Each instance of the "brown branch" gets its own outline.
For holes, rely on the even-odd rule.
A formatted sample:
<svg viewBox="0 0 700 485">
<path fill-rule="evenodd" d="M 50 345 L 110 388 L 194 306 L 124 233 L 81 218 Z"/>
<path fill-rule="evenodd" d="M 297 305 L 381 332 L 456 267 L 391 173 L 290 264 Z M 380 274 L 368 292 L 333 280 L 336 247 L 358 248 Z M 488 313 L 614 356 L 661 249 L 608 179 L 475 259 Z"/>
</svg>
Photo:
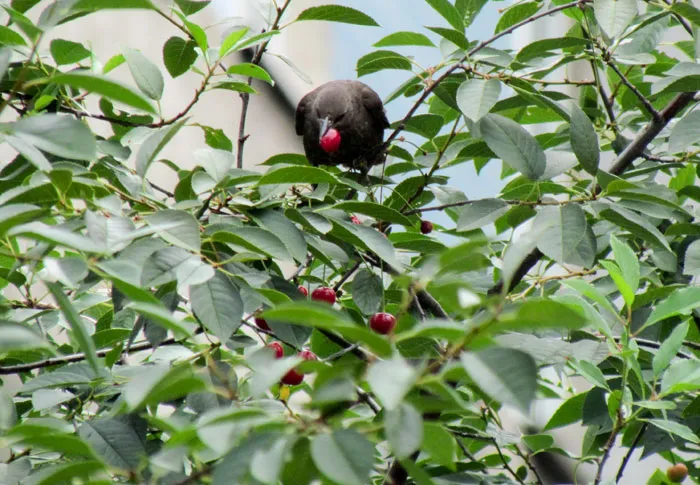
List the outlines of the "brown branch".
<svg viewBox="0 0 700 485">
<path fill-rule="evenodd" d="M 562 201 L 540 201 L 508 200 L 498 199 L 510 205 L 529 206 L 560 206 L 572 203 L 577 203 L 579 204 L 592 201 L 588 198 L 578 198 Z M 461 201 L 423 208 L 413 209 L 403 212 L 404 215 L 409 215 L 432 211 L 436 211 L 454 207 L 464 206 L 492 199 L 494 198 L 487 198 L 485 199 L 477 199 Z"/>
<path fill-rule="evenodd" d="M 648 422 L 644 422 L 624 458 L 619 468 L 616 476 L 615 483 L 618 483 L 622 478 L 625 469 L 632 455 L 640 441 L 648 426 Z"/>
<path fill-rule="evenodd" d="M 602 474 L 606 463 L 609 457 L 616 438 L 623 426 L 623 419 L 621 415 L 621 411 L 618 407 L 615 424 L 608 439 L 603 448 L 603 454 L 598 463 L 597 471 L 595 476 L 594 485 L 599 485 L 602 480 Z"/>
<path fill-rule="evenodd" d="M 245 134 L 246 121 L 250 98 L 250 94 L 243 91 L 240 95 L 242 103 L 239 125 L 239 129 L 237 151 L 237 168 L 243 168 L 243 155 L 245 143 L 249 136 Z M 291 0 L 285 0 L 284 4 L 276 9 L 276 16 L 270 30 L 273 31 L 278 30 L 280 21 L 285 11 L 291 2 Z M 271 40 L 269 37 L 266 41 L 259 46 L 250 64 L 259 65 L 264 54 Z M 252 77 L 248 77 L 247 84 L 250 86 L 252 82 Z"/>
<path fill-rule="evenodd" d="M 84 353 L 72 354 L 31 363 L 8 366 L 0 366 L 0 375 L 17 374 L 15 373 L 27 372 L 38 369 L 71 363 L 83 361 L 86 357 Z M 157 346 L 149 342 L 145 341 L 132 345 L 128 353 L 151 349 Z M 158 346 L 169 345 L 177 343 L 176 338 L 170 338 L 156 345 Z M 103 357 L 113 350 L 111 348 L 98 350 L 96 353 L 98 357 Z"/>
<path fill-rule="evenodd" d="M 620 80 L 639 100 L 655 121 L 660 120 L 660 113 L 656 110 L 648 99 L 629 81 L 625 75 L 615 64 L 610 57 L 609 53 L 603 50 L 602 55 L 603 61 L 616 73 Z"/>
</svg>

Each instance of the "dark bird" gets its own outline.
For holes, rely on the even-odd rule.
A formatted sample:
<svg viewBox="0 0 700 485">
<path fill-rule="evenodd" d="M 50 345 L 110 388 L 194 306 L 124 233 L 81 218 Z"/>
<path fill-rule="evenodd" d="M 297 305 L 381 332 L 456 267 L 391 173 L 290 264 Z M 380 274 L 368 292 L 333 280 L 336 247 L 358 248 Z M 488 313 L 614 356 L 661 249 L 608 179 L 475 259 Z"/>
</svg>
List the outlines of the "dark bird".
<svg viewBox="0 0 700 485">
<path fill-rule="evenodd" d="M 303 97 L 297 106 L 296 115 L 296 133 L 303 136 L 303 143 L 306 156 L 312 165 L 344 165 L 365 173 L 374 165 L 382 163 L 385 157 L 382 148 L 384 137 L 384 129 L 390 127 L 381 99 L 377 93 L 362 82 L 351 80 L 339 80 L 325 83 Z"/>
</svg>

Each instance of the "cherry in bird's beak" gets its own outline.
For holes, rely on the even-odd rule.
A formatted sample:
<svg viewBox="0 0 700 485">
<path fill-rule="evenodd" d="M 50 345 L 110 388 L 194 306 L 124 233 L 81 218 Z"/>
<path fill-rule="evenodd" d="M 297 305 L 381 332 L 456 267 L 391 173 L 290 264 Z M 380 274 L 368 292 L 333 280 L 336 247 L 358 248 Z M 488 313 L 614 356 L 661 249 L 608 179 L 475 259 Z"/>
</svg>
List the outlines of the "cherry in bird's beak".
<svg viewBox="0 0 700 485">
<path fill-rule="evenodd" d="M 330 154 L 339 150 L 341 141 L 341 136 L 338 130 L 332 127 L 332 123 L 328 117 L 320 120 L 320 131 L 319 144 L 322 150 Z"/>
</svg>

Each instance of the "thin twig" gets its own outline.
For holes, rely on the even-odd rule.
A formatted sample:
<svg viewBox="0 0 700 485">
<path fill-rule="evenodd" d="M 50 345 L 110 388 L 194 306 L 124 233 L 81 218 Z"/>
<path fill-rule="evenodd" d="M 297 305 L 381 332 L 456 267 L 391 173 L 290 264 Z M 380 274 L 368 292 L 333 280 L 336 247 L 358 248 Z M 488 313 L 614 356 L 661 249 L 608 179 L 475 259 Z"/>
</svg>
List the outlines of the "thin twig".
<svg viewBox="0 0 700 485">
<path fill-rule="evenodd" d="M 494 439 L 493 444 L 496 449 L 499 456 L 505 468 L 513 477 L 516 481 L 522 485 L 525 485 L 525 483 L 510 466 L 508 462 L 503 454 L 501 449 Z"/>
<path fill-rule="evenodd" d="M 249 135 L 246 135 L 245 130 L 248 110 L 250 99 L 250 94 L 246 92 L 241 92 L 240 95 L 242 103 L 241 112 L 239 123 L 239 128 L 237 150 L 237 168 L 243 168 L 243 155 L 245 143 Z M 270 30 L 273 31 L 278 30 L 280 21 L 285 11 L 291 2 L 291 0 L 286 0 L 284 4 L 276 9 L 276 16 Z M 259 65 L 264 54 L 271 40 L 269 37 L 266 41 L 259 46 L 251 62 L 254 65 Z M 247 84 L 250 86 L 252 82 L 252 77 L 248 77 Z"/>
<path fill-rule="evenodd" d="M 590 202 L 591 198 L 578 198 L 561 201 L 543 201 L 507 200 L 499 199 L 509 205 L 528 206 L 561 206 L 573 203 L 580 204 Z M 422 208 L 413 209 L 403 212 L 404 215 L 409 215 L 426 212 L 443 210 L 448 208 L 464 206 L 482 202 L 488 200 L 493 200 L 493 198 L 488 198 L 484 199 L 478 199 L 468 200 Z"/>
<path fill-rule="evenodd" d="M 334 285 L 333 289 L 337 292 L 340 288 L 354 272 L 358 269 L 362 262 L 359 258 L 352 267 L 344 273 L 338 282 Z"/>
<path fill-rule="evenodd" d="M 642 437 L 646 430 L 648 423 L 644 422 L 625 456 L 619 468 L 616 476 L 615 483 L 618 483 L 622 478 L 625 469 L 631 457 L 637 446 L 640 442 Z"/>
<path fill-rule="evenodd" d="M 659 112 L 655 109 L 651 103 L 627 78 L 611 59 L 608 52 L 602 51 L 602 57 L 603 61 L 617 74 L 623 84 L 637 97 L 654 120 L 658 121 L 660 118 Z"/>
<path fill-rule="evenodd" d="M 473 55 L 502 37 L 532 22 L 555 13 L 575 7 L 579 7 L 591 2 L 593 0 L 579 0 L 555 7 L 528 18 L 515 24 L 493 36 L 481 42 L 454 64 L 448 68 L 437 78 L 426 87 L 421 95 L 402 119 L 399 124 L 386 140 L 382 146 L 382 150 L 386 150 L 394 139 L 404 130 L 407 122 L 415 113 L 436 87 L 440 84 Z"/>
<path fill-rule="evenodd" d="M 594 485 L 598 485 L 601 483 L 603 471 L 606 463 L 609 458 L 612 448 L 619 432 L 622 429 L 623 419 L 621 415 L 621 411 L 618 407 L 615 424 L 608 439 L 603 448 L 603 454 L 599 461 L 595 478 Z"/>
</svg>

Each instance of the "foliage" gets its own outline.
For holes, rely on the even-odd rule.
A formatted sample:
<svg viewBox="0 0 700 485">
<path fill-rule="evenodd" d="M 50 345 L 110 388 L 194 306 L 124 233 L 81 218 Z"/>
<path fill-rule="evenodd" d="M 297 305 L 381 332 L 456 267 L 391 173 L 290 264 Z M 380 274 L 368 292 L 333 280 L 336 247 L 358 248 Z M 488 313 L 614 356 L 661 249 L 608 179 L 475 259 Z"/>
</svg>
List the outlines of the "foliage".
<svg viewBox="0 0 700 485">
<path fill-rule="evenodd" d="M 365 484 L 542 483 L 532 456 L 548 452 L 595 465 L 595 483 L 619 481 L 635 448 L 686 465 L 697 484 L 700 435 L 699 289 L 694 283 L 700 267 L 699 225 L 694 219 L 700 119 L 695 107 L 700 71 L 696 63 L 700 12 L 689 2 L 638 4 L 636 0 L 519 1 L 502 11 L 491 38 L 475 41 L 464 36 L 487 0 L 425 0 L 445 21 L 422 32 L 392 32 L 356 63 L 359 76 L 393 68 L 402 80 L 386 102 L 406 96 L 414 105 L 387 133 L 388 161 L 364 178 L 338 167 L 312 168 L 300 154 L 280 154 L 266 161 L 258 172 L 244 168 L 248 100 L 273 79 L 260 62 L 282 28 L 295 22 L 336 21 L 371 28 L 379 23 L 355 8 L 333 5 L 311 7 L 293 19 L 286 11 L 290 1 L 272 3 L 272 20 L 263 33 L 237 29 L 218 42 L 194 16 L 208 1 L 176 0 L 168 12 L 147 0 L 15 0 L 3 6 L 10 19 L 0 30 L 1 139 L 17 154 L 0 169 L 0 282 L 5 291 L 0 328 L 0 374 L 20 376 L 21 388 L 0 390 L 0 429 L 11 456 L 0 468 L 2 483 L 160 483 Z M 97 59 L 89 47 L 69 39 L 43 40 L 52 27 L 114 7 L 150 10 L 180 29 L 180 35 L 161 40 L 167 75 L 133 45 L 109 59 Z M 242 111 L 239 139 L 189 116 L 191 108 L 212 88 L 240 92 Z M 449 167 L 472 164 L 478 171 L 501 160 L 505 186 L 497 198 L 470 200 L 446 174 Z M 540 398 L 562 398 L 563 404 L 536 435 L 505 432 L 501 417 L 505 405 L 526 414 Z M 533 21 L 571 21 L 564 37 L 538 40 L 516 50 L 494 48 L 493 42 Z M 201 129 L 208 147 L 193 152 L 198 165 L 190 171 L 158 154 L 182 129 Z M 180 82 L 180 76 L 200 76 L 200 88 L 175 117 L 162 118 L 158 104 L 166 83 Z M 551 430 L 575 423 L 586 427 L 581 449 L 564 450 L 553 440 Z M 154 162 L 176 169 L 179 181 L 172 192 L 148 179 Z M 376 311 L 397 316 L 396 329 L 388 337 L 371 331 L 366 323 Z M 298 288 L 334 287 L 340 297 L 334 306 L 307 300 Z M 573 61 L 591 66 L 591 79 L 569 79 L 561 74 Z M 422 235 L 420 225 L 437 210 L 452 221 Z M 430 48 L 436 62 L 420 68 L 407 53 Z M 306 374 L 302 384 L 289 387 L 278 382 L 293 367 Z M 225 56 L 253 47 L 251 62 L 230 65 Z M 629 449 L 621 465 L 607 462 L 615 445 Z M 127 85 L 113 79 L 113 69 L 128 69 L 134 81 Z M 678 35 L 672 51 L 658 47 L 670 29 Z M 266 343 L 282 342 L 286 357 L 277 360 Z M 296 353 L 309 347 L 320 359 L 306 362 Z M 112 130 L 107 139 L 92 130 L 106 123 Z M 575 391 L 569 382 L 576 375 L 588 384 Z M 660 470 L 648 482 L 665 483 Z M 99 99 L 99 113 L 85 106 Z"/>
</svg>

